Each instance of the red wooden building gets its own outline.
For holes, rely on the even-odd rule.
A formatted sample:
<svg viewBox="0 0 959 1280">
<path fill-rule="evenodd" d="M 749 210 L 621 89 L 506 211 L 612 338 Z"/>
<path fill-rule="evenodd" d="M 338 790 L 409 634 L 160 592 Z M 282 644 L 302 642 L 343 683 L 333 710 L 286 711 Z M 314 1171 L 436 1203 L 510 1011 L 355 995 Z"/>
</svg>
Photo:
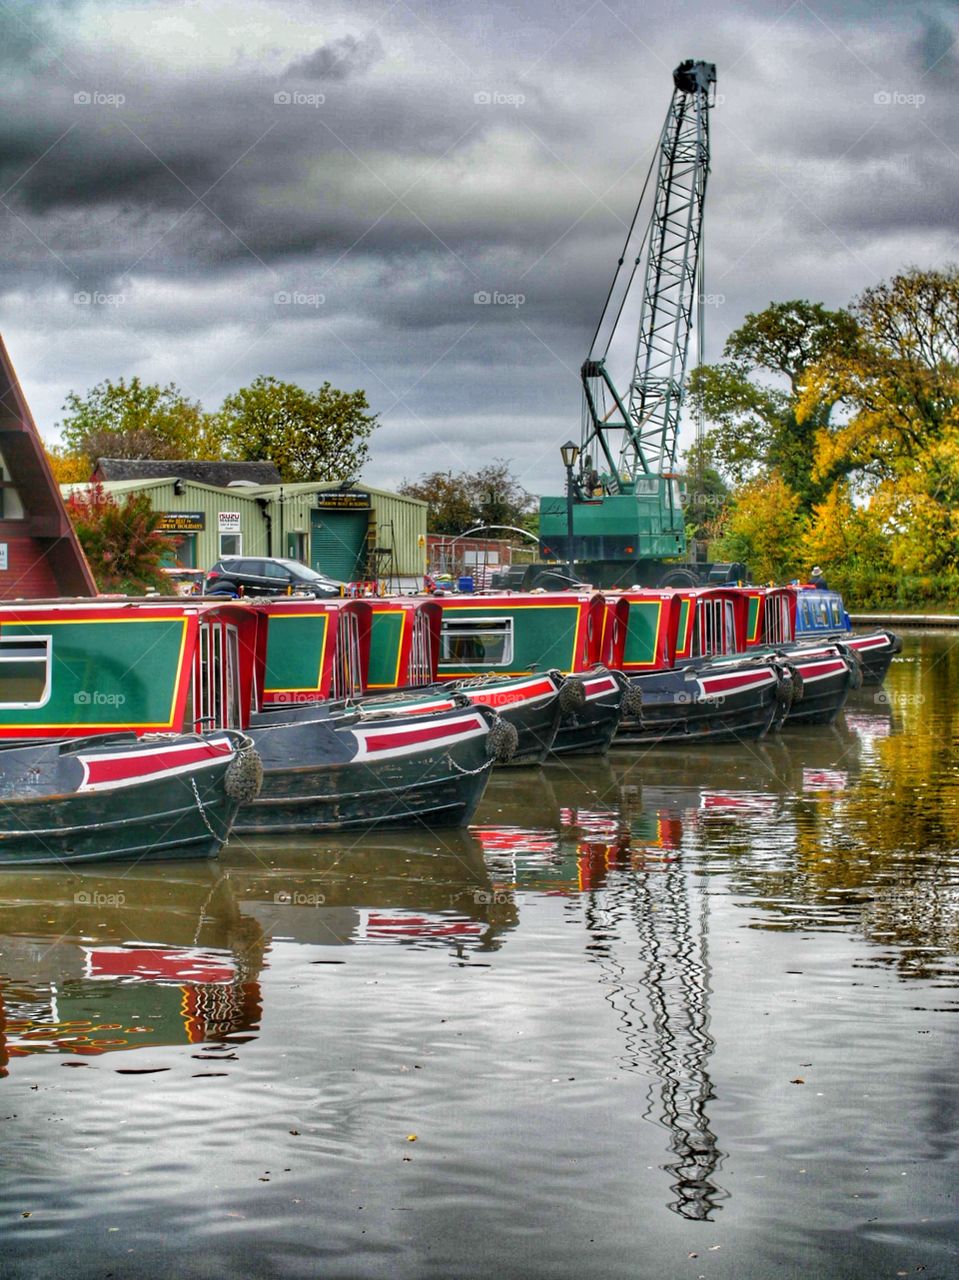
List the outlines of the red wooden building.
<svg viewBox="0 0 959 1280">
<path fill-rule="evenodd" d="M 64 506 L 38 432 L 4 344 L 0 338 L 0 599 L 96 596 L 96 585 Z"/>
</svg>

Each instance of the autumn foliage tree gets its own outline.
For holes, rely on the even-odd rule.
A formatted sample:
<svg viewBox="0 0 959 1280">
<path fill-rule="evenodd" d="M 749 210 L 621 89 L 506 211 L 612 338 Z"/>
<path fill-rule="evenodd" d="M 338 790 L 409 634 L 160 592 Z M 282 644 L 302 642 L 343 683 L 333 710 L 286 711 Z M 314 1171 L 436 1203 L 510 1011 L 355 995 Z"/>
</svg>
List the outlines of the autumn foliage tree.
<svg viewBox="0 0 959 1280">
<path fill-rule="evenodd" d="M 76 459 L 86 466 L 86 479 L 97 458 L 150 459 L 200 458 L 218 456 L 209 432 L 209 420 L 198 401 L 191 400 L 173 382 L 165 386 L 145 383 L 135 376 L 128 381 L 122 378 L 100 382 L 83 395 L 70 391 L 63 406 L 64 417 L 59 425 L 62 439 L 60 459 Z"/>
<path fill-rule="evenodd" d="M 167 590 L 170 584 L 161 567 L 164 557 L 173 554 L 173 543 L 158 530 L 161 514 L 154 511 L 148 496 L 129 492 L 122 503 L 117 503 L 104 489 L 101 483 L 94 482 L 86 489 L 73 494 L 67 500 L 66 507 L 100 591 L 140 594 L 149 589 Z"/>
</svg>

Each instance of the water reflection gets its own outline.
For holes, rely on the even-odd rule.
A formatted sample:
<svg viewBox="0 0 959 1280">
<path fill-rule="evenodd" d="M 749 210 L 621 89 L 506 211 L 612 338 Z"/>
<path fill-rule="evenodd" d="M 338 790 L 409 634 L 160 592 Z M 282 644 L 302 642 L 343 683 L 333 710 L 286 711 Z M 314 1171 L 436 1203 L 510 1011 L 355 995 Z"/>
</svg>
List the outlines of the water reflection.
<svg viewBox="0 0 959 1280">
<path fill-rule="evenodd" d="M 262 932 L 239 914 L 226 877 L 217 868 L 153 865 L 148 872 L 127 870 L 5 872 L 0 887 L 0 1049 L 4 1075 L 12 1060 L 48 1051 L 86 1060 L 110 1052 L 165 1045 L 243 1042 L 257 1029 L 261 1011 L 258 978 L 264 943 Z"/>
<path fill-rule="evenodd" d="M 708 1221 L 727 1194 L 714 1179 L 722 1157 L 707 1111 L 714 1092 L 708 1068 L 714 1045 L 709 1029 L 708 898 L 682 864 L 683 817 L 676 803 L 655 810 L 643 806 L 633 763 L 623 758 L 615 763 L 593 761 L 548 768 L 522 786 L 522 810 L 536 826 L 475 825 L 473 832 L 482 845 L 495 881 L 504 889 L 567 895 L 582 902 L 588 962 L 598 967 L 603 997 L 614 1011 L 624 1045 L 618 1065 L 650 1079 L 645 1116 L 666 1128 L 673 1157 L 665 1166 L 675 1197 L 668 1207 L 684 1218 Z"/>
<path fill-rule="evenodd" d="M 464 831 L 421 835 L 415 832 L 365 836 L 347 846 L 331 846 L 309 839 L 258 840 L 231 844 L 222 858 L 241 911 L 274 940 L 338 948 L 364 944 L 393 944 L 441 949 L 457 961 L 466 962 L 471 954 L 497 950 L 503 934 L 516 926 L 518 916 L 512 895 L 495 888 L 479 847 Z"/>
</svg>

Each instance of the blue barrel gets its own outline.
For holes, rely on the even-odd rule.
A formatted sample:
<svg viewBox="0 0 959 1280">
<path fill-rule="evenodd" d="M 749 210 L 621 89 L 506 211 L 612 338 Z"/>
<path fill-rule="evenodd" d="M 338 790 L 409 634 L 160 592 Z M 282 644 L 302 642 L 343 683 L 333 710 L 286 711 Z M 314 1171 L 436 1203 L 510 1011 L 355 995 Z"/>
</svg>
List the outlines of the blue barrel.
<svg viewBox="0 0 959 1280">
<path fill-rule="evenodd" d="M 474 589 L 474 580 L 472 576 L 460 576 L 457 581 L 457 587 L 460 592 L 465 592 L 472 593 Z"/>
</svg>

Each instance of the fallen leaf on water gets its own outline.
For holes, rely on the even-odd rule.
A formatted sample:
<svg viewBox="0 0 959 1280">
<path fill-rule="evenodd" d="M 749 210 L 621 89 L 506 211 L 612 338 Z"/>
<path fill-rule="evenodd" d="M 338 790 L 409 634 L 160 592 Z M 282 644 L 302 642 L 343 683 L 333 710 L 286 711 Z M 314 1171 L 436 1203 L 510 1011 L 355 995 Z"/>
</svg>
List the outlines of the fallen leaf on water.
<svg viewBox="0 0 959 1280">
<path fill-rule="evenodd" d="M 32 1211 L 25 1211 L 21 1213 L 21 1218 L 30 1218 L 32 1215 Z"/>
<path fill-rule="evenodd" d="M 804 1078 L 800 1077 L 796 1077 L 789 1082 L 793 1084 L 801 1085 L 805 1084 Z"/>
<path fill-rule="evenodd" d="M 299 1131 L 295 1129 L 290 1129 L 289 1133 L 294 1136 L 300 1136 L 300 1131 Z"/>
<path fill-rule="evenodd" d="M 407 1135 L 407 1142 L 413 1142 L 417 1141 L 417 1135 L 413 1134 Z"/>
</svg>

